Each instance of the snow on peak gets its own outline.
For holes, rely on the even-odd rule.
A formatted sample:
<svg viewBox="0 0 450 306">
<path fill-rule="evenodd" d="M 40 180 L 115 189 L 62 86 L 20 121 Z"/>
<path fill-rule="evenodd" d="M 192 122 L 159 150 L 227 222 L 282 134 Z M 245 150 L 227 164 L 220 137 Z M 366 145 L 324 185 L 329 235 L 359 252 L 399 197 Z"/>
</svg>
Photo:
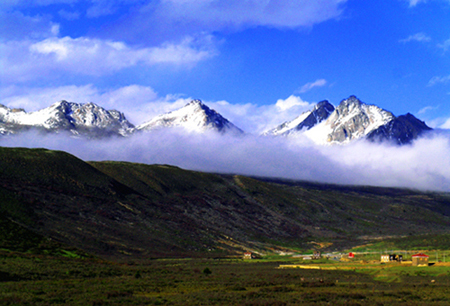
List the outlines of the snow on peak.
<svg viewBox="0 0 450 306">
<path fill-rule="evenodd" d="M 236 133 L 242 133 L 242 131 L 214 110 L 211 109 L 199 100 L 193 100 L 183 107 L 177 110 L 158 116 L 151 120 L 138 126 L 137 130 L 151 131 L 152 130 L 168 127 L 181 127 L 190 132 L 200 132 L 200 133 L 211 130 L 215 131 L 224 132 L 230 131 Z"/>
<path fill-rule="evenodd" d="M 335 109 L 328 101 L 324 101 L 317 103 L 311 111 L 305 112 L 293 120 L 282 124 L 275 128 L 262 134 L 264 135 L 282 135 L 287 136 L 304 135 L 316 143 L 320 144 L 341 143 L 346 143 L 364 137 L 393 120 L 395 117 L 392 113 L 377 106 L 363 103 L 356 96 L 353 95 L 343 100 L 339 104 Z"/>
<path fill-rule="evenodd" d="M 186 105 L 195 105 L 202 106 L 204 105 L 201 100 L 197 99 L 195 99 L 193 100 Z"/>
<path fill-rule="evenodd" d="M 93 103 L 82 104 L 61 100 L 46 108 L 33 112 L 27 113 L 24 111 L 19 111 L 5 107 L 0 108 L 0 120 L 12 126 L 10 130 L 5 130 L 5 133 L 12 133 L 23 128 L 30 128 L 34 127 L 57 132 L 64 130 L 69 131 L 75 135 L 81 135 L 79 129 L 83 129 L 85 134 L 91 134 L 94 132 L 96 136 L 102 136 L 115 134 L 124 135 L 131 133 L 134 128 L 132 124 L 128 122 L 123 114 L 114 110 L 109 111 Z"/>
<path fill-rule="evenodd" d="M 380 108 L 380 107 L 363 103 L 355 95 L 341 101 L 334 111 L 323 124 L 314 127 L 313 131 L 304 134 L 317 143 L 346 143 L 352 140 L 364 137 L 374 130 L 394 119 L 395 117 L 392 113 Z"/>
<path fill-rule="evenodd" d="M 263 135 L 274 135 L 272 136 L 281 135 L 293 135 L 301 133 L 312 128 L 319 123 L 328 118 L 333 111 L 335 107 L 325 100 L 320 102 L 315 105 L 312 111 L 307 111 L 303 113 L 299 116 L 293 120 L 284 123 L 271 130 L 264 132 Z"/>
</svg>

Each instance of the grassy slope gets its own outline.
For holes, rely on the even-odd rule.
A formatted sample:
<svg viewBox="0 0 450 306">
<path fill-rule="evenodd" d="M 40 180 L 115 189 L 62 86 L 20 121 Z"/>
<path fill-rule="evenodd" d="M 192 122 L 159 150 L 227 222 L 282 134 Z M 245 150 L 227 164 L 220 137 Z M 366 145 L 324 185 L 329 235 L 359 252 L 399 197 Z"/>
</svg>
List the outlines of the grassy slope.
<svg viewBox="0 0 450 306">
<path fill-rule="evenodd" d="M 376 237 L 411 235 L 426 233 L 448 233 L 450 222 L 450 200 L 447 194 L 424 193 L 400 189 L 335 186 L 282 181 L 268 181 L 240 176 L 227 176 L 189 171 L 170 166 L 114 162 L 84 162 L 66 153 L 41 149 L 0 148 L 0 209 L 5 219 L 26 227 L 34 232 L 103 256 L 129 256 L 136 257 L 187 256 L 211 254 L 218 256 L 248 249 L 261 250 L 278 247 L 309 249 L 332 245 L 330 249 L 348 247 L 367 242 Z"/>
<path fill-rule="evenodd" d="M 249 232 L 257 222 L 257 206 L 270 210 L 259 223 L 269 223 L 277 228 L 269 233 L 262 228 L 262 232 L 253 231 L 253 238 L 260 242 L 271 242 L 279 245 L 285 243 L 292 246 L 308 247 L 303 242 L 307 240 L 315 240 L 316 244 L 312 245 L 317 247 L 323 242 L 331 241 L 338 245 L 349 245 L 349 236 L 354 243 L 359 238 L 368 238 L 405 235 L 419 235 L 425 232 L 446 232 L 449 224 L 449 198 L 447 194 L 425 193 L 402 189 L 367 187 L 349 187 L 282 181 L 272 181 L 264 182 L 258 179 L 239 176 L 230 177 L 187 171 L 174 167 L 111 162 L 91 163 L 99 169 L 132 188 L 146 194 L 157 194 L 168 200 L 173 194 L 183 194 L 186 200 L 194 194 L 211 195 L 227 194 L 234 199 L 238 197 L 244 200 L 235 209 L 248 218 L 244 221 Z M 252 203 L 252 211 L 248 209 L 248 202 Z M 230 223 L 236 224 L 230 214 Z M 220 216 L 220 212 L 216 210 L 216 216 Z M 185 208 L 189 203 L 183 202 Z M 246 229 L 239 227 L 240 232 Z M 226 227 L 221 227 L 224 233 Z M 212 188 L 213 182 L 217 184 Z M 235 233 L 233 237 L 240 236 Z"/>
</svg>

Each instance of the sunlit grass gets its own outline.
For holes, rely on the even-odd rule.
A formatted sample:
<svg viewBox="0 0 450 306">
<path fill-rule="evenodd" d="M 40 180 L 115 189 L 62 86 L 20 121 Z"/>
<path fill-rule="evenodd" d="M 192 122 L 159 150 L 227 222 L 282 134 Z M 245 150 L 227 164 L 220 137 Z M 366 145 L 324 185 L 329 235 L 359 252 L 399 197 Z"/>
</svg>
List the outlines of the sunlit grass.
<svg viewBox="0 0 450 306">
<path fill-rule="evenodd" d="M 436 265 L 420 268 L 402 265 L 365 264 L 360 262 L 301 261 L 291 257 L 279 257 L 278 261 L 274 259 L 243 260 L 181 259 L 159 260 L 150 260 L 138 263 L 116 263 L 95 259 L 79 259 L 7 252 L 0 252 L 1 273 L 0 290 L 0 305 L 262 305 L 319 305 L 329 303 L 337 305 L 367 305 L 387 304 L 409 305 L 446 305 L 450 300 L 450 292 L 448 288 L 450 281 L 450 267 Z M 305 266 L 337 267 L 333 270 L 321 269 L 279 269 L 280 264 L 294 264 L 299 263 Z"/>
</svg>

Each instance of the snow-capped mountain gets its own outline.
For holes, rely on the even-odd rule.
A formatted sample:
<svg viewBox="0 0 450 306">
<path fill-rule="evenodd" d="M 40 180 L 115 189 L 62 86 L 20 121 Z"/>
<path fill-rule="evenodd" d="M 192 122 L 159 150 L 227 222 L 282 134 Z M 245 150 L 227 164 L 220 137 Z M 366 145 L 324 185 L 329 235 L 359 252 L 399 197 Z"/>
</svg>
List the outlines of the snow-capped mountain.
<svg viewBox="0 0 450 306">
<path fill-rule="evenodd" d="M 208 131 L 215 131 L 223 133 L 230 132 L 240 134 L 244 132 L 214 110 L 211 109 L 199 100 L 193 100 L 183 107 L 177 110 L 158 116 L 151 120 L 136 127 L 137 130 L 144 131 L 150 131 L 164 128 L 181 127 L 190 132 L 198 132 L 200 133 Z"/>
<path fill-rule="evenodd" d="M 344 99 L 336 108 L 335 110 L 324 123 L 330 130 L 326 138 L 326 142 L 346 143 L 352 140 L 364 137 L 381 126 L 386 124 L 395 118 L 392 113 L 373 105 L 364 104 L 359 99 L 354 96 L 350 96 L 348 99 Z M 318 141 L 323 142 L 325 139 L 323 138 Z"/>
<path fill-rule="evenodd" d="M 69 102 L 63 100 L 41 110 L 28 113 L 22 109 L 12 109 L 0 104 L 0 134 L 13 134 L 23 130 L 38 129 L 43 131 L 56 132 L 67 131 L 75 135 L 81 135 L 91 137 L 101 137 L 115 135 L 120 135 L 124 136 L 130 134 L 133 130 L 134 126 L 125 118 L 124 114 L 114 110 L 107 110 L 93 103 L 81 104 Z"/>
<path fill-rule="evenodd" d="M 263 133 L 265 135 L 283 135 L 285 136 L 303 132 L 310 129 L 319 123 L 328 118 L 330 114 L 335 110 L 334 106 L 325 100 L 320 102 L 314 106 L 313 110 L 305 112 L 293 120 L 284 123 L 280 125 L 275 128 L 270 130 Z"/>
<path fill-rule="evenodd" d="M 168 128 L 181 128 L 189 132 L 203 133 L 210 131 L 225 133 L 241 134 L 244 132 L 215 111 L 211 109 L 199 100 L 193 100 L 182 108 L 159 116 L 145 123 L 135 127 L 126 119 L 124 114 L 115 110 L 107 110 L 93 103 L 82 104 L 69 102 L 63 100 L 41 110 L 29 113 L 22 109 L 9 108 L 0 104 L 0 134 L 6 135 L 13 134 L 32 129 L 47 132 L 59 133 L 63 131 L 90 138 L 98 138 L 115 135 L 126 136 L 139 131 L 149 131 Z M 388 141 L 400 144 L 409 143 L 425 132 L 431 130 L 426 124 L 410 114 L 397 117 L 390 112 L 373 105 L 365 104 L 354 96 L 350 96 L 335 107 L 327 101 L 320 102 L 310 111 L 304 113 L 293 120 L 284 123 L 271 130 L 266 131 L 263 135 L 282 136 L 290 137 L 303 134 L 318 144 L 346 143 L 363 138 L 372 141 Z"/>
<path fill-rule="evenodd" d="M 304 113 L 292 121 L 284 123 L 278 127 L 263 134 L 266 135 L 279 135 L 290 136 L 302 134 L 319 144 L 342 143 L 347 143 L 353 140 L 364 138 L 373 141 L 382 141 L 386 140 L 401 144 L 409 143 L 420 135 L 425 131 L 431 130 L 425 123 L 419 120 L 410 114 L 397 117 L 390 112 L 380 108 L 380 107 L 363 103 L 355 95 L 341 101 L 334 111 L 327 101 L 319 102 L 312 111 Z M 314 112 L 322 108 L 321 117 Z"/>
</svg>

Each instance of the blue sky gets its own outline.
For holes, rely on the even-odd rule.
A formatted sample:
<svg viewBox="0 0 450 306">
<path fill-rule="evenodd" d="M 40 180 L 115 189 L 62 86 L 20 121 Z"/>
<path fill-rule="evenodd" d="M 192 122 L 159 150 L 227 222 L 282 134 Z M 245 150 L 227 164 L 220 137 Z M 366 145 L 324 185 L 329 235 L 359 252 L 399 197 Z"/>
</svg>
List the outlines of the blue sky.
<svg viewBox="0 0 450 306">
<path fill-rule="evenodd" d="M 341 146 L 318 146 L 303 138 L 291 140 L 254 136 L 287 120 L 291 120 L 325 98 L 335 105 L 352 94 L 364 102 L 377 105 L 399 115 L 410 112 L 433 127 L 450 129 L 450 0 L 392 0 L 370 1 L 340 0 L 98 0 L 1 0 L 0 5 L 0 104 L 36 111 L 63 99 L 80 103 L 94 102 L 108 109 L 119 109 L 134 124 L 140 124 L 160 114 L 182 107 L 192 99 L 200 99 L 248 133 L 241 138 L 163 133 L 148 133 L 125 139 L 87 140 L 75 139 L 61 135 L 37 135 L 30 133 L 2 139 L 1 146 L 42 147 L 67 151 L 85 160 L 119 160 L 176 165 L 187 169 L 281 177 L 337 183 L 406 187 L 450 191 L 450 139 L 446 132 L 416 140 L 411 146 L 400 147 L 362 142 Z"/>
<path fill-rule="evenodd" d="M 62 99 L 83 103 L 91 101 L 107 108 L 114 108 L 124 112 L 134 124 L 139 124 L 160 113 L 178 108 L 192 98 L 200 99 L 217 110 L 244 130 L 258 132 L 295 117 L 319 101 L 327 99 L 334 105 L 353 94 L 364 102 L 377 105 L 399 115 L 410 112 L 434 127 L 450 128 L 450 0 L 393 0 L 385 1 L 325 0 L 318 1 L 224 0 L 5 0 L 0 3 L 0 103 L 13 107 L 22 107 L 29 111 L 40 109 Z"/>
</svg>

